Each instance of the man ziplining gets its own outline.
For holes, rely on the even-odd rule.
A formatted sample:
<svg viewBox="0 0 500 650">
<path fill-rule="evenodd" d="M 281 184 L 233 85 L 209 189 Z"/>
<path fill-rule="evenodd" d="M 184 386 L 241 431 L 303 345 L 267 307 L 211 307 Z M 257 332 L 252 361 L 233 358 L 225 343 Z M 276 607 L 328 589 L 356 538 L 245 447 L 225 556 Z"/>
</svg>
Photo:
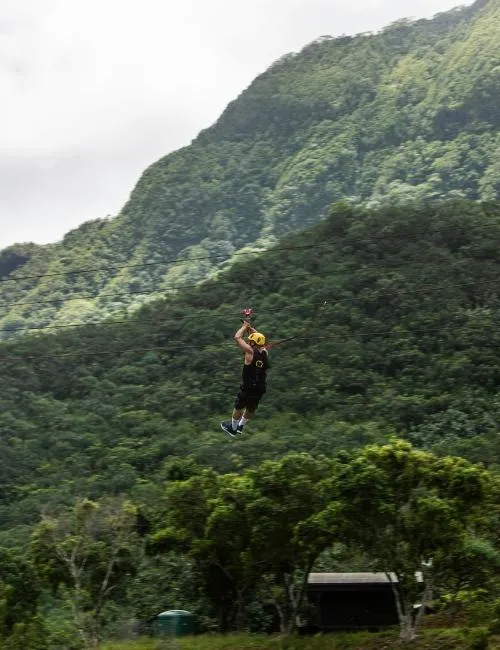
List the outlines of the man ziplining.
<svg viewBox="0 0 500 650">
<path fill-rule="evenodd" d="M 260 401 L 266 391 L 266 381 L 267 371 L 270 367 L 268 356 L 268 351 L 305 337 L 318 322 L 320 316 L 324 311 L 327 304 L 325 300 L 317 310 L 312 320 L 304 329 L 293 336 L 266 344 L 266 337 L 252 327 L 248 321 L 252 316 L 253 310 L 249 308 L 244 310 L 245 319 L 242 326 L 236 331 L 234 338 L 237 344 L 244 352 L 244 362 L 242 374 L 242 382 L 234 404 L 232 419 L 221 423 L 221 428 L 232 437 L 242 433 L 245 425 L 253 416 L 258 407 Z M 246 342 L 243 337 L 247 331 L 250 332 Z"/>
<path fill-rule="evenodd" d="M 232 437 L 242 433 L 245 425 L 253 416 L 258 407 L 260 401 L 266 390 L 266 377 L 267 371 L 270 366 L 266 346 L 265 335 L 257 331 L 245 320 L 242 326 L 236 331 L 234 338 L 237 344 L 244 352 L 244 363 L 242 373 L 242 382 L 234 404 L 231 421 L 225 421 L 221 423 L 221 428 Z M 243 337 L 249 330 L 248 343 Z"/>
</svg>

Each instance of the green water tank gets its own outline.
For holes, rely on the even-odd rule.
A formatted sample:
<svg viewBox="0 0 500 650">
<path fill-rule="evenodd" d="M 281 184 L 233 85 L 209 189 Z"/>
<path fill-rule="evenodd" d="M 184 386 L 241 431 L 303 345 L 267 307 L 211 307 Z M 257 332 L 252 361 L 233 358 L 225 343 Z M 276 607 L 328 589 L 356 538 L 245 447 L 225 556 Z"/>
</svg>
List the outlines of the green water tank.
<svg viewBox="0 0 500 650">
<path fill-rule="evenodd" d="M 195 630 L 195 617 L 191 612 L 184 610 L 168 610 L 157 615 L 155 625 L 158 636 L 163 636 L 176 637 L 194 634 Z"/>
</svg>

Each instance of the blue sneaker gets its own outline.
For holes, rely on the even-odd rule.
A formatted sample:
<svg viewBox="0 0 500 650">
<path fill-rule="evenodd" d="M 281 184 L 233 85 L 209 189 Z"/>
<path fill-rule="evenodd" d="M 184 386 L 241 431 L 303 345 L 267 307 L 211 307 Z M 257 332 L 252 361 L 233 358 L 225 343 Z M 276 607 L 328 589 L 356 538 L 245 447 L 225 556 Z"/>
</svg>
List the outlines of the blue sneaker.
<svg viewBox="0 0 500 650">
<path fill-rule="evenodd" d="M 239 424 L 236 429 L 236 433 L 238 434 L 242 434 L 243 432 L 243 425 Z"/>
<path fill-rule="evenodd" d="M 223 431 L 227 433 L 230 437 L 235 437 L 236 433 L 236 432 L 232 427 L 232 422 L 230 421 L 225 421 L 221 423 L 221 427 Z"/>
</svg>

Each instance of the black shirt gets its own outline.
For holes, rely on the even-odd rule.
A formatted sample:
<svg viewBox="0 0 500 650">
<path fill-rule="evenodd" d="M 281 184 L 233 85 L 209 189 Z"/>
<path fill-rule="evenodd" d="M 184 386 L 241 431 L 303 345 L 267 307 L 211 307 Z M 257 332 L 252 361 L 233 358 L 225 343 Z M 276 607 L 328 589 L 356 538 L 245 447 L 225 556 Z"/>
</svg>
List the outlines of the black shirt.
<svg viewBox="0 0 500 650">
<path fill-rule="evenodd" d="M 253 358 L 251 363 L 243 365 L 242 378 L 242 382 L 241 389 L 254 394 L 263 394 L 266 390 L 266 373 L 269 366 L 267 350 L 255 348 L 253 352 Z"/>
</svg>

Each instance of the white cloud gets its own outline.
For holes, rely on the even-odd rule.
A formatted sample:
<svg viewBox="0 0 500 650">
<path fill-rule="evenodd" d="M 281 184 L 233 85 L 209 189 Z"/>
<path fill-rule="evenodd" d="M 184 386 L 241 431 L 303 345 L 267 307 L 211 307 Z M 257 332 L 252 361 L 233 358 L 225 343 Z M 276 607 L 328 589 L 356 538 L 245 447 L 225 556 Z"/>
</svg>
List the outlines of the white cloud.
<svg viewBox="0 0 500 650">
<path fill-rule="evenodd" d="M 404 15 L 423 17 L 453 7 L 453 0 L 413 0 L 403 6 L 396 0 L 364 0 L 342 4 L 328 0 L 255 0 L 246 3 L 231 0 L 4 0 L 0 6 L 0 91 L 4 100 L 0 106 L 0 247 L 18 240 L 51 241 L 86 219 L 119 211 L 144 167 L 166 153 L 187 143 L 202 129 L 213 123 L 226 105 L 275 60 L 287 52 L 296 51 L 320 35 L 375 30 Z"/>
</svg>

